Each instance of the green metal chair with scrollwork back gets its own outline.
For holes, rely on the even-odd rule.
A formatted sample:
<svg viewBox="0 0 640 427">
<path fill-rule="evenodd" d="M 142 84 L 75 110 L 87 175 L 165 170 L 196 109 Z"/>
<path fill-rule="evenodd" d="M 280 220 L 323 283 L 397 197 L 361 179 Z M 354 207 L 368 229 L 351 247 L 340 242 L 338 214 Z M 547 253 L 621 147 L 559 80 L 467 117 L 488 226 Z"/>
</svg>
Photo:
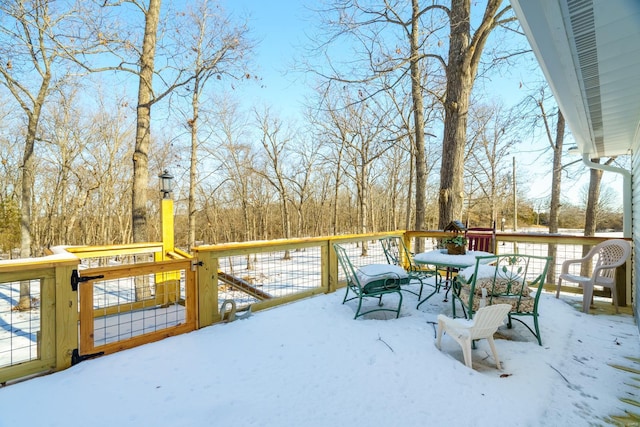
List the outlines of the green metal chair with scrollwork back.
<svg viewBox="0 0 640 427">
<path fill-rule="evenodd" d="M 454 282 L 453 313 L 454 319 L 456 315 L 456 302 L 462 307 L 465 317 L 472 319 L 474 314 L 480 307 L 496 304 L 510 304 L 512 308 L 508 314 L 508 327 L 512 328 L 512 320 L 516 320 L 521 323 L 536 337 L 538 344 L 542 345 L 538 320 L 539 314 L 539 301 L 545 281 L 547 272 L 552 258 L 548 257 L 519 254 L 501 254 L 501 255 L 477 257 L 475 265 L 460 271 Z M 533 321 L 533 328 L 526 323 L 521 318 L 531 317 Z"/>
<path fill-rule="evenodd" d="M 343 304 L 349 301 L 357 299 L 358 303 L 354 319 L 373 312 L 386 311 L 396 313 L 396 318 L 399 317 L 402 301 L 401 285 L 409 283 L 409 279 L 407 273 L 401 268 L 397 266 L 386 264 L 369 264 L 356 268 L 352 263 L 345 249 L 337 244 L 333 244 L 338 262 L 342 269 L 346 280 L 346 292 L 343 300 Z M 398 303 L 397 308 L 389 308 L 383 307 L 382 297 L 387 294 L 394 294 L 398 294 Z M 363 301 L 367 298 L 377 298 L 378 302 L 377 307 L 371 309 L 363 308 Z"/>
<path fill-rule="evenodd" d="M 439 291 L 442 278 L 436 269 L 432 269 L 416 264 L 414 260 L 413 255 L 406 246 L 402 238 L 395 236 L 381 238 L 380 241 L 386 258 L 389 264 L 400 266 L 408 273 L 409 281 L 416 280 L 420 282 L 420 288 L 418 293 L 404 287 L 403 290 L 417 295 L 420 301 L 424 285 L 432 286 L 435 290 L 425 299 L 428 299 Z M 433 281 L 426 279 L 433 279 Z"/>
</svg>

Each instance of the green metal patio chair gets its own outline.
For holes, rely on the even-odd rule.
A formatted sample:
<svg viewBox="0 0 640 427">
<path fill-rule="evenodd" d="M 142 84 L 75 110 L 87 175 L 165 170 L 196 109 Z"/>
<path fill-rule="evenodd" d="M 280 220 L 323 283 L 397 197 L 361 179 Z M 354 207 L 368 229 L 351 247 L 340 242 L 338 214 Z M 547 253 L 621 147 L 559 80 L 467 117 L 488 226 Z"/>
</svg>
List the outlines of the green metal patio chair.
<svg viewBox="0 0 640 427">
<path fill-rule="evenodd" d="M 501 304 L 510 304 L 512 308 L 508 315 L 508 327 L 512 328 L 512 320 L 516 320 L 523 324 L 536 338 L 539 344 L 542 345 L 538 321 L 538 310 L 539 300 L 545 281 L 548 268 L 552 258 L 548 257 L 518 254 L 501 255 L 477 257 L 475 266 L 469 267 L 459 272 L 453 285 L 454 289 L 452 301 L 454 319 L 456 315 L 456 301 L 460 304 L 466 317 L 471 320 L 478 309 L 486 305 Z M 533 317 L 533 329 L 520 318 L 523 317 Z"/>
<path fill-rule="evenodd" d="M 439 291 L 442 279 L 437 269 L 432 269 L 416 264 L 414 260 L 413 255 L 406 246 L 402 238 L 396 236 L 392 236 L 379 239 L 387 260 L 389 264 L 400 266 L 408 273 L 409 281 L 417 279 L 420 283 L 420 289 L 418 293 L 404 287 L 403 290 L 418 296 L 420 301 L 423 290 L 425 284 L 434 288 L 433 292 L 425 299 L 425 301 Z M 426 280 L 431 278 L 435 279 L 433 283 Z"/>
<path fill-rule="evenodd" d="M 399 317 L 402 301 L 401 285 L 409 283 L 408 274 L 401 268 L 397 266 L 386 264 L 371 264 L 355 268 L 351 262 L 345 249 L 337 244 L 333 244 L 336 253 L 338 261 L 346 277 L 346 292 L 342 304 L 355 299 L 359 300 L 354 319 L 367 314 L 379 311 L 387 311 L 396 313 L 396 318 Z M 398 293 L 398 303 L 397 308 L 383 308 L 382 298 L 384 294 Z M 363 300 L 366 298 L 378 298 L 378 307 L 362 311 L 363 307 Z M 356 294 L 349 298 L 350 293 Z"/>
</svg>

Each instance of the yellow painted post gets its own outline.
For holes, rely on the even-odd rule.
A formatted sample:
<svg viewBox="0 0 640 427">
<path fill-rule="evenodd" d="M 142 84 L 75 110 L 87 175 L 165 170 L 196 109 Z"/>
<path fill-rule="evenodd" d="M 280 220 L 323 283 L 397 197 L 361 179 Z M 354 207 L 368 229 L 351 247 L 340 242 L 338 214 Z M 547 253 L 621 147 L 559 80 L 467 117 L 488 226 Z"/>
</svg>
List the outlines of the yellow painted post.
<svg viewBox="0 0 640 427">
<path fill-rule="evenodd" d="M 174 251 L 174 207 L 172 197 L 161 199 L 161 220 L 162 242 L 162 252 L 154 255 L 156 261 L 163 261 L 167 259 L 166 253 Z M 156 303 L 162 305 L 173 303 L 179 300 L 179 273 L 174 272 L 170 273 L 162 273 L 156 275 L 156 294 L 155 292 Z"/>
<path fill-rule="evenodd" d="M 174 215 L 173 211 L 174 207 L 172 198 L 163 198 L 161 206 L 161 226 L 162 232 L 163 254 L 163 261 L 166 253 L 174 250 Z"/>
</svg>

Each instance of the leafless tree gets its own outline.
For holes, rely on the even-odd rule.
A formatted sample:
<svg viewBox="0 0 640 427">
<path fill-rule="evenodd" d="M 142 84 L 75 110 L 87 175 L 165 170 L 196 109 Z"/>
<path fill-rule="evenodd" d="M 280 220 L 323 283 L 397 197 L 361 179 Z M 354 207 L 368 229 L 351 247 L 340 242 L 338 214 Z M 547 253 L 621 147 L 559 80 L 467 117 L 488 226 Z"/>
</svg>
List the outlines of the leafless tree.
<svg viewBox="0 0 640 427">
<path fill-rule="evenodd" d="M 505 111 L 501 105 L 495 104 L 482 104 L 478 103 L 470 109 L 469 140 L 465 162 L 465 169 L 468 206 L 466 214 L 467 222 L 471 219 L 474 204 L 479 203 L 481 209 L 490 214 L 489 218 L 483 218 L 490 223 L 482 226 L 488 226 L 498 220 L 498 207 L 504 203 L 504 198 L 511 189 L 507 189 L 510 169 L 508 162 L 516 141 L 514 128 L 516 123 L 515 116 L 509 111 Z"/>
<path fill-rule="evenodd" d="M 324 23 L 330 35 L 323 39 L 324 43 L 319 50 L 327 57 L 328 46 L 336 45 L 344 38 L 355 44 L 354 55 L 347 55 L 345 70 L 341 74 L 335 64 L 330 64 L 330 72 L 319 73 L 333 82 L 367 84 L 366 89 L 361 89 L 367 99 L 384 91 L 384 85 L 372 85 L 384 75 L 394 75 L 396 83 L 406 78 L 410 78 L 415 141 L 416 183 L 416 229 L 424 228 L 426 187 L 424 104 L 425 92 L 433 95 L 443 103 L 445 112 L 439 199 L 439 227 L 443 227 L 461 213 L 463 192 L 463 161 L 466 138 L 466 125 L 470 94 L 479 68 L 481 56 L 489 35 L 497 27 L 515 21 L 508 5 L 501 8 L 502 0 L 489 0 L 482 6 L 478 6 L 475 15 L 482 16 L 472 35 L 471 0 L 452 0 L 449 6 L 438 3 L 422 6 L 418 0 L 412 0 L 410 8 L 406 2 L 394 1 L 367 3 L 356 1 L 332 1 L 323 10 L 324 16 L 328 16 Z M 430 73 L 432 84 L 425 87 L 422 80 L 425 73 Z M 448 24 L 449 30 L 447 34 L 443 30 Z M 442 51 L 447 44 L 448 54 Z"/>
<path fill-rule="evenodd" d="M 307 114 L 308 120 L 313 125 L 315 135 L 325 147 L 332 147 L 320 153 L 320 165 L 326 171 L 327 175 L 331 175 L 331 182 L 327 182 L 326 190 L 322 194 L 330 194 L 331 205 L 329 233 L 336 234 L 339 232 L 338 219 L 338 202 L 340 189 L 342 185 L 344 175 L 342 171 L 345 147 L 342 141 L 346 140 L 347 125 L 338 114 L 339 109 L 336 105 L 336 101 L 332 100 L 333 96 L 326 97 L 320 96 L 328 105 L 316 114 L 311 108 Z"/>
<path fill-rule="evenodd" d="M 444 99 L 445 112 L 442 165 L 440 171 L 440 187 L 439 204 L 440 208 L 439 227 L 443 228 L 452 220 L 459 216 L 462 210 L 463 190 L 463 171 L 469 101 L 480 63 L 481 56 L 490 34 L 497 27 L 515 21 L 513 15 L 509 13 L 511 5 L 501 8 L 502 0 L 488 0 L 482 13 L 479 5 L 473 13 L 483 16 L 472 35 L 472 25 L 471 0 L 452 0 L 447 12 L 450 28 L 448 57 L 446 62 L 442 59 L 446 72 L 446 91 Z"/>
<path fill-rule="evenodd" d="M 324 182 L 317 169 L 319 161 L 320 147 L 319 141 L 312 138 L 308 138 L 299 137 L 298 141 L 291 149 L 292 155 L 300 161 L 294 162 L 292 170 L 290 175 L 286 177 L 289 182 L 288 184 L 291 190 L 291 203 L 295 209 L 297 214 L 297 236 L 302 237 L 309 234 L 304 230 L 308 229 L 309 224 L 307 223 L 306 216 L 308 203 L 312 201 L 314 197 L 318 198 L 322 197 L 321 191 L 314 191 L 314 181 Z"/>
<path fill-rule="evenodd" d="M 351 96 L 345 88 L 345 93 L 335 95 L 345 97 L 343 104 L 349 106 L 343 109 L 329 110 L 330 125 L 335 129 L 334 137 L 328 140 L 336 146 L 344 161 L 339 166 L 343 175 L 350 178 L 356 189 L 358 212 L 358 223 L 357 232 L 364 233 L 370 231 L 371 225 L 370 218 L 371 212 L 370 197 L 369 193 L 371 188 L 371 170 L 375 164 L 386 152 L 392 148 L 397 140 L 397 135 L 390 131 L 390 125 L 395 119 L 396 113 L 394 109 L 382 103 L 375 99 L 371 99 L 367 102 L 358 103 L 349 101 L 353 96 L 360 96 L 360 92 Z M 365 241 L 362 248 L 362 255 L 366 257 L 368 249 Z"/>
<path fill-rule="evenodd" d="M 283 234 L 284 238 L 291 238 L 291 219 L 289 207 L 292 197 L 288 176 L 292 176 L 291 168 L 292 162 L 290 157 L 291 145 L 295 143 L 295 131 L 285 127 L 281 119 L 275 116 L 267 109 L 261 112 L 255 111 L 256 119 L 259 129 L 259 136 L 263 152 L 266 157 L 262 165 L 256 169 L 256 173 L 260 174 L 278 194 L 281 212 Z M 284 259 L 290 259 L 290 253 L 287 249 L 284 255 Z"/>
<path fill-rule="evenodd" d="M 229 195 L 226 203 L 220 203 L 229 209 L 239 207 L 239 216 L 241 220 L 241 226 L 239 231 L 243 240 L 248 241 L 256 237 L 252 214 L 252 203 L 254 198 L 255 162 L 256 152 L 249 142 L 250 134 L 248 120 L 236 104 L 228 100 L 224 102 L 219 102 L 215 118 L 219 125 L 216 129 L 215 140 L 215 145 L 207 145 L 204 150 L 221 165 L 217 177 L 217 184 L 216 189 L 228 188 Z M 221 228 L 225 228 L 225 224 L 216 224 Z M 251 268 L 250 259 L 248 258 L 248 268 Z"/>
<path fill-rule="evenodd" d="M 21 166 L 21 244 L 20 257 L 29 257 L 32 253 L 32 208 L 36 166 L 35 145 L 39 135 L 40 118 L 46 101 L 53 88 L 63 84 L 69 70 L 70 63 L 74 61 L 78 51 L 79 34 L 74 32 L 78 9 L 73 5 L 57 3 L 45 0 L 0 1 L 0 56 L 4 58 L 0 63 L 0 83 L 6 87 L 26 117 L 25 139 Z M 29 309 L 31 305 L 29 282 L 22 282 L 17 309 Z"/>
<path fill-rule="evenodd" d="M 412 0 L 410 7 L 403 1 L 386 1 L 372 4 L 358 1 L 335 0 L 329 3 L 321 12 L 325 20 L 322 25 L 328 30 L 323 46 L 313 48 L 324 53 L 323 60 L 334 56 L 325 52 L 330 46 L 343 48 L 343 39 L 355 45 L 353 55 L 347 55 L 345 70 L 340 70 L 338 65 L 331 63 L 329 72 L 318 72 L 325 78 L 340 85 L 347 83 L 356 84 L 361 95 L 359 98 L 352 98 L 350 102 L 361 102 L 384 94 L 390 88 L 409 78 L 411 90 L 411 108 L 413 123 L 411 127 L 413 148 L 410 152 L 415 155 L 412 160 L 415 164 L 415 229 L 424 229 L 426 202 L 426 184 L 427 174 L 425 149 L 424 92 L 423 79 L 430 67 L 425 61 L 434 55 L 425 52 L 429 36 L 437 30 L 438 23 L 431 27 L 423 28 L 422 20 L 431 12 L 437 13 L 444 8 L 438 4 L 421 7 L 419 0 Z M 345 58 L 344 52 L 335 57 Z"/>
<path fill-rule="evenodd" d="M 180 51 L 184 53 L 181 68 L 186 69 L 185 76 L 192 76 L 192 82 L 184 87 L 190 98 L 191 109 L 185 120 L 190 137 L 190 155 L 188 213 L 188 247 L 194 247 L 196 236 L 196 194 L 198 182 L 198 150 L 201 142 L 199 133 L 201 108 L 203 94 L 214 76 L 217 82 L 229 77 L 235 81 L 252 77 L 246 70 L 248 55 L 254 45 L 248 37 L 248 29 L 246 24 L 235 25 L 216 1 L 208 0 L 200 0 L 194 7 L 189 8 L 183 16 L 178 15 L 180 23 L 172 37 L 176 45 L 181 46 Z"/>
<path fill-rule="evenodd" d="M 594 236 L 597 228 L 598 219 L 604 210 L 604 201 L 600 198 L 603 170 L 594 168 L 590 168 L 590 178 L 586 193 L 585 208 L 585 215 L 584 236 Z M 592 269 L 591 263 L 584 263 L 581 267 L 581 275 L 590 276 Z M 615 161 L 616 157 L 611 157 L 605 161 L 604 165 L 610 165 Z M 585 245 L 583 248 L 583 256 L 585 256 L 592 247 Z M 595 158 L 590 161 L 600 164 L 600 158 Z"/>
<path fill-rule="evenodd" d="M 149 177 L 149 149 L 151 141 L 151 108 L 177 89 L 190 83 L 195 76 L 187 72 L 180 60 L 185 53 L 179 45 L 169 43 L 158 45 L 158 39 L 164 42 L 170 38 L 163 38 L 165 26 L 177 23 L 176 19 L 161 20 L 161 8 L 162 0 L 96 0 L 102 15 L 96 15 L 92 21 L 85 24 L 95 34 L 105 51 L 101 57 L 101 65 L 85 64 L 86 69 L 95 72 L 118 71 L 137 77 L 138 87 L 136 109 L 136 130 L 133 156 L 132 195 L 132 206 L 131 213 L 133 242 L 149 241 L 147 208 Z M 140 13 L 143 20 L 143 33 L 141 38 L 137 37 L 135 30 L 139 30 L 137 18 L 139 17 L 135 12 Z M 160 47 L 161 67 L 156 67 L 157 48 Z M 159 84 L 153 83 L 156 75 L 160 75 Z M 108 14 L 115 9 L 120 13 Z"/>
<path fill-rule="evenodd" d="M 81 154 L 86 148 L 87 135 L 82 120 L 82 109 L 78 100 L 78 87 L 67 90 L 56 90 L 52 97 L 55 102 L 55 108 L 49 108 L 42 121 L 41 132 L 41 139 L 46 142 L 42 148 L 42 157 L 38 180 L 38 188 L 40 204 L 45 210 L 44 224 L 40 227 L 42 231 L 42 236 L 36 235 L 37 247 L 59 244 L 67 245 L 71 243 L 71 233 L 81 209 L 86 203 L 89 192 L 97 190 L 96 186 L 87 179 L 75 180 Z M 84 185 L 90 186 L 86 193 L 81 190 Z"/>
<path fill-rule="evenodd" d="M 562 154 L 565 132 L 565 120 L 561 111 L 557 109 L 557 117 L 555 121 L 555 133 L 553 130 L 552 116 L 547 113 L 544 102 L 544 95 L 537 101 L 543 123 L 547 140 L 551 147 L 553 154 L 553 167 L 548 227 L 550 233 L 558 233 L 560 202 L 560 196 L 562 173 Z M 555 263 L 551 263 L 547 275 L 547 280 L 551 282 L 555 281 Z M 555 258 L 557 249 L 556 244 L 549 244 L 548 252 L 548 256 Z"/>
</svg>

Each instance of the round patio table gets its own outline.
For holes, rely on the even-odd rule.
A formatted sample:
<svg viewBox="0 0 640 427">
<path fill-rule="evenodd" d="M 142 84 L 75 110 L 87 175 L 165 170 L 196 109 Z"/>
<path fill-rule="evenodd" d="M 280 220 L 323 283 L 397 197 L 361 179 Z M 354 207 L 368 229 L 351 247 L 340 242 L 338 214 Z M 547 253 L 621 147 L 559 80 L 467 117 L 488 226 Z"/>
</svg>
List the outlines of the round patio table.
<svg viewBox="0 0 640 427">
<path fill-rule="evenodd" d="M 447 302 L 448 292 L 450 288 L 450 282 L 456 278 L 452 278 L 452 273 L 476 264 L 476 257 L 492 256 L 496 254 L 482 251 L 467 251 L 466 254 L 458 255 L 449 254 L 446 249 L 438 249 L 414 255 L 414 263 L 424 265 L 432 266 L 437 270 L 444 270 L 446 273 L 445 286 L 447 290 L 444 301 Z M 433 292 L 417 304 L 417 308 L 431 297 Z M 483 260 L 483 262 L 490 263 L 490 260 Z"/>
</svg>

